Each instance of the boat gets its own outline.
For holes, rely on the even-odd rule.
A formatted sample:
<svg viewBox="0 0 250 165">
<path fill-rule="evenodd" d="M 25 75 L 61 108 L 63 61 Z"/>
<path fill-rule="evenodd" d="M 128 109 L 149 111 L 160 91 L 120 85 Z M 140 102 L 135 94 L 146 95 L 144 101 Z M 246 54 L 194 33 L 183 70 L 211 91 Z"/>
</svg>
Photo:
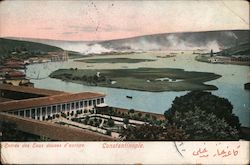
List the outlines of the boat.
<svg viewBox="0 0 250 165">
<path fill-rule="evenodd" d="M 130 96 L 126 96 L 127 98 L 132 99 L 134 97 Z"/>
</svg>

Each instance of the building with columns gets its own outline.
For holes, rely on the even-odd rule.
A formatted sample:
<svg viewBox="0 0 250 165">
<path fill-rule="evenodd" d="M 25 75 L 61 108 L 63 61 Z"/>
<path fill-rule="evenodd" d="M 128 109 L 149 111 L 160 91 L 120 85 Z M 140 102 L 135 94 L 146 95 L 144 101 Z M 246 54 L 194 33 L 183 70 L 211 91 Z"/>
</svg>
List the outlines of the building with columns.
<svg viewBox="0 0 250 165">
<path fill-rule="evenodd" d="M 11 100 L 3 102 L 0 102 L 0 112 L 5 112 L 23 117 L 39 120 L 45 120 L 51 117 L 55 117 L 56 114 L 60 114 L 62 112 L 67 114 L 71 113 L 75 114 L 78 110 L 82 111 L 86 110 L 89 111 L 93 109 L 97 106 L 103 104 L 105 101 L 105 96 L 104 94 L 88 92 L 78 93 L 73 93 L 53 92 L 56 94 L 52 95 L 48 95 L 44 96 L 27 98 L 19 100 Z M 35 89 L 36 95 L 40 92 L 44 94 L 43 89 Z M 22 88 L 21 92 L 25 93 L 25 91 L 29 89 L 28 87 Z M 45 90 L 46 93 L 53 93 L 52 91 Z M 4 95 L 7 95 L 6 89 L 4 87 L 5 91 Z"/>
</svg>

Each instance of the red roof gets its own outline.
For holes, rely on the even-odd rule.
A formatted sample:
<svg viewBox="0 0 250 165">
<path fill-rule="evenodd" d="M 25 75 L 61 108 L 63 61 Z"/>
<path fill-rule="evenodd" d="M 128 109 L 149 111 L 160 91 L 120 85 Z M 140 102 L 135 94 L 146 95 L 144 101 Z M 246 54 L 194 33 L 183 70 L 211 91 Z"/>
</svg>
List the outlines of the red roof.
<svg viewBox="0 0 250 165">
<path fill-rule="evenodd" d="M 20 86 L 16 86 L 5 84 L 0 84 L 0 90 L 15 91 L 15 92 L 28 93 L 41 95 L 46 96 L 56 95 L 61 94 L 65 94 L 66 92 L 59 91 L 46 89 L 42 89 L 30 87 Z"/>
<path fill-rule="evenodd" d="M 106 96 L 104 94 L 88 92 L 83 92 L 85 93 L 67 94 L 56 95 L 47 97 L 34 98 L 21 100 L 15 100 L 7 102 L 0 103 L 0 112 L 3 111 L 8 111 L 12 110 L 30 108 L 35 107 L 39 107 L 48 105 L 52 105 L 60 103 L 66 103 L 74 101 L 89 99 L 100 98 L 98 97 L 102 97 Z"/>
<path fill-rule="evenodd" d="M 17 61 L 9 60 L 4 63 L 6 65 L 24 65 L 24 62 L 20 61 Z"/>
<path fill-rule="evenodd" d="M 12 71 L 8 73 L 8 76 L 11 77 L 25 77 L 25 74 L 23 72 L 17 71 Z"/>
<path fill-rule="evenodd" d="M 0 72 L 9 72 L 14 71 L 14 69 L 6 67 L 0 67 Z"/>
</svg>

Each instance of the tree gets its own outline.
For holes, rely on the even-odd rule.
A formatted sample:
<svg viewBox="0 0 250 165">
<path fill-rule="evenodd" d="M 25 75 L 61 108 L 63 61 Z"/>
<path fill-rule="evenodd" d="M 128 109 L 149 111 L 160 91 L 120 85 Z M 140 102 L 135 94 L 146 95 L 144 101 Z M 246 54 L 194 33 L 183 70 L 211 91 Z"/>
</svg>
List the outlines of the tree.
<svg viewBox="0 0 250 165">
<path fill-rule="evenodd" d="M 182 128 L 189 136 L 188 140 L 239 140 L 239 133 L 237 129 L 231 127 L 224 119 L 220 119 L 215 115 L 212 113 L 207 113 L 204 111 L 196 107 L 194 110 L 190 110 L 183 113 L 176 111 L 172 119 L 173 123 L 175 123 L 178 128 Z"/>
<path fill-rule="evenodd" d="M 144 124 L 145 125 L 135 126 L 137 127 L 132 126 L 128 126 L 125 130 L 125 128 L 122 129 L 120 136 L 123 140 L 148 140 L 146 141 L 155 140 L 186 140 L 188 137 L 182 129 L 178 129 L 176 126 L 172 125 L 168 125 L 164 127 L 154 125 Z"/>
<path fill-rule="evenodd" d="M 129 124 L 129 119 L 128 118 L 124 118 L 123 120 L 124 124 L 127 124 L 125 125 Z"/>
<path fill-rule="evenodd" d="M 10 141 L 19 140 L 17 139 L 18 135 L 17 125 L 15 123 L 3 121 L 0 121 L 0 132 L 2 132 L 2 141 Z"/>
<path fill-rule="evenodd" d="M 232 105 L 227 99 L 218 97 L 219 96 L 212 95 L 211 92 L 199 91 L 193 91 L 181 97 L 176 97 L 172 104 L 172 106 L 167 112 L 166 110 L 164 114 L 167 120 L 171 123 L 173 121 L 171 121 L 176 111 L 177 112 L 184 113 L 191 110 L 195 110 L 195 108 L 197 108 L 201 109 L 207 113 L 212 113 L 217 117 L 220 119 L 224 119 L 230 126 L 239 130 L 240 128 L 239 118 L 233 114 L 232 113 L 233 106 Z"/>
<path fill-rule="evenodd" d="M 113 127 L 114 126 L 114 122 L 111 118 L 109 119 L 108 120 L 107 124 L 109 127 Z"/>
<path fill-rule="evenodd" d="M 139 119 L 142 115 L 142 113 L 139 112 L 138 115 Z"/>
<path fill-rule="evenodd" d="M 93 126 L 94 123 L 93 120 L 89 120 L 89 125 Z"/>
<path fill-rule="evenodd" d="M 145 117 L 148 119 L 150 118 L 150 114 L 146 113 Z"/>
<path fill-rule="evenodd" d="M 136 111 L 134 109 L 130 109 L 129 112 L 130 113 L 134 113 Z"/>
</svg>

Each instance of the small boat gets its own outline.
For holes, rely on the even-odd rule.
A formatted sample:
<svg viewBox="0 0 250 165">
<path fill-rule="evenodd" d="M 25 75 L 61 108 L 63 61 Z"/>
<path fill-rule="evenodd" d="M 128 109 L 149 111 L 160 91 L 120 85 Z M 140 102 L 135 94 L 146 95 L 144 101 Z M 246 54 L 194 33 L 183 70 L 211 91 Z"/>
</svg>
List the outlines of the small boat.
<svg viewBox="0 0 250 165">
<path fill-rule="evenodd" d="M 130 96 L 126 96 L 127 98 L 132 99 L 134 97 Z"/>
</svg>

